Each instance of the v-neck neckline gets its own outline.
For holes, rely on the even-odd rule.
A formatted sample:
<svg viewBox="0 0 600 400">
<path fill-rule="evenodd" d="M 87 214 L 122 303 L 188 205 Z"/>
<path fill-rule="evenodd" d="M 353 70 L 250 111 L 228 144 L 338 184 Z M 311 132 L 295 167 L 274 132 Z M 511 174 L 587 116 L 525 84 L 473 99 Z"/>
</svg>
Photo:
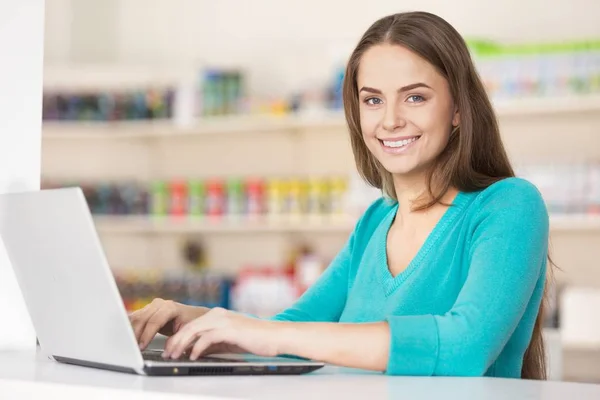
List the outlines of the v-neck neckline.
<svg viewBox="0 0 600 400">
<path fill-rule="evenodd" d="M 418 268 L 434 246 L 439 240 L 462 210 L 468 194 L 459 191 L 448 208 L 443 214 L 427 237 L 423 244 L 405 269 L 395 276 L 390 271 L 387 253 L 387 244 L 389 232 L 398 212 L 399 204 L 395 204 L 386 217 L 381 226 L 384 230 L 383 239 L 379 244 L 379 253 L 381 257 L 378 267 L 380 281 L 384 288 L 385 295 L 388 296 Z"/>
</svg>

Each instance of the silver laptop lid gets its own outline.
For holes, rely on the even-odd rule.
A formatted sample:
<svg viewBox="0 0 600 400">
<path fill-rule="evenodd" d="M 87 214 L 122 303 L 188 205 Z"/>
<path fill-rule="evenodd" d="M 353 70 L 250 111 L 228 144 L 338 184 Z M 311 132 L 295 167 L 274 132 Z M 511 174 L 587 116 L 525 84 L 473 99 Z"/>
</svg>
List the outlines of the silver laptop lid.
<svg viewBox="0 0 600 400">
<path fill-rule="evenodd" d="M 140 371 L 143 367 L 143 361 L 117 287 L 108 264 L 82 191 L 78 188 L 66 188 L 0 195 L 0 234 L 14 270 L 42 348 L 44 352 L 51 355 L 109 365 L 125 367 Z"/>
</svg>

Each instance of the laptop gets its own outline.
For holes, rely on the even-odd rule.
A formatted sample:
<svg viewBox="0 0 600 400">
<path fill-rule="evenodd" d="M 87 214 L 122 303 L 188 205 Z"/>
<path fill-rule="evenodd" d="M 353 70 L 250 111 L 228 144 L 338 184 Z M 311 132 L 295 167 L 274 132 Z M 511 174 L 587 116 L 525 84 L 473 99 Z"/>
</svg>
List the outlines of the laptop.
<svg viewBox="0 0 600 400">
<path fill-rule="evenodd" d="M 0 195 L 0 233 L 38 337 L 41 351 L 50 358 L 58 362 L 151 376 L 158 375 L 225 375 L 304 374 L 321 368 L 325 364 L 308 360 L 284 357 L 267 358 L 240 354 L 228 354 L 207 356 L 194 361 L 184 358 L 176 360 L 164 360 L 159 351 L 140 351 L 119 291 L 97 233 L 88 205 L 81 189 L 75 188 L 52 189 Z"/>
</svg>

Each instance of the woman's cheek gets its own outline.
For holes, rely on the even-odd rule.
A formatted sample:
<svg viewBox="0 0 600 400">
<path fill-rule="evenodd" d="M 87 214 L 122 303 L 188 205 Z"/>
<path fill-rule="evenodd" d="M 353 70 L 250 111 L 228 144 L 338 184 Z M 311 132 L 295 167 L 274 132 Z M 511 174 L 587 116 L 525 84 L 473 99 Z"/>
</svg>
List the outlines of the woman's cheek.
<svg viewBox="0 0 600 400">
<path fill-rule="evenodd" d="M 375 112 L 369 111 L 371 112 L 361 112 L 360 119 L 361 117 L 361 129 L 364 137 L 374 137 L 378 123 L 378 119 Z"/>
</svg>

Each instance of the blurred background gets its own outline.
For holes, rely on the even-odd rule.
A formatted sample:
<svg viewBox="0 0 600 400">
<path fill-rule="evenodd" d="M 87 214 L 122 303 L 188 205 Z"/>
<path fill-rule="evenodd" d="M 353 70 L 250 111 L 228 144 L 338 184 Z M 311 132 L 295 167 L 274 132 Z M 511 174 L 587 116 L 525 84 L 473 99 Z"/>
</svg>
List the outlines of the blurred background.
<svg viewBox="0 0 600 400">
<path fill-rule="evenodd" d="M 345 242 L 358 215 L 380 194 L 357 177 L 341 110 L 341 85 L 346 57 L 367 27 L 383 15 L 408 10 L 429 10 L 449 20 L 467 40 L 478 69 L 493 100 L 509 154 L 519 174 L 539 186 L 551 212 L 551 251 L 560 269 L 554 273 L 550 307 L 546 321 L 552 379 L 600 382 L 600 77 L 600 2 L 593 0 L 557 0 L 551 5 L 541 0 L 475 1 L 382 1 L 375 2 L 243 0 L 51 0 L 46 2 L 44 97 L 42 173 L 44 187 L 82 186 L 94 215 L 97 227 L 127 309 L 135 310 L 158 296 L 196 305 L 221 306 L 261 315 L 270 315 L 288 306 L 316 279 Z"/>
</svg>

